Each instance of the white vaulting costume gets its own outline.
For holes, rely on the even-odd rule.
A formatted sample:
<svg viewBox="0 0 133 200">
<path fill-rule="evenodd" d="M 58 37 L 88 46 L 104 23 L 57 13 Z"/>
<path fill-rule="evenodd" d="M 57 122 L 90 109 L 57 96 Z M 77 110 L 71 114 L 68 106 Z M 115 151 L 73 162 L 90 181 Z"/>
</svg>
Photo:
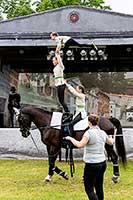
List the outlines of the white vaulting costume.
<svg viewBox="0 0 133 200">
<path fill-rule="evenodd" d="M 79 114 L 81 111 L 81 115 L 82 119 L 86 118 L 87 115 L 85 105 L 85 101 L 86 95 L 82 93 L 77 92 L 75 88 L 74 88 L 69 84 L 67 84 L 68 89 L 75 97 L 76 95 L 76 114 L 75 115 Z"/>
</svg>

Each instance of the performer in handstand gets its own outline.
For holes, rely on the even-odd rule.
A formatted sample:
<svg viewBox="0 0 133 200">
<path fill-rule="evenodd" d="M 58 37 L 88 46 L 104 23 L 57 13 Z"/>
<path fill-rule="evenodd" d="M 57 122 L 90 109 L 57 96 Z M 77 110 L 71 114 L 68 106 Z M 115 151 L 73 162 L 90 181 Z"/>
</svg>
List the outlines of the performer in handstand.
<svg viewBox="0 0 133 200">
<path fill-rule="evenodd" d="M 90 47 L 89 46 L 88 44 L 81 44 L 79 43 L 75 40 L 69 36 L 58 36 L 60 35 L 56 32 L 52 32 L 50 35 L 51 39 L 55 41 L 57 45 L 56 47 L 56 51 L 54 52 L 59 53 L 59 50 L 60 52 L 62 46 L 64 46 L 63 52 L 64 54 L 65 55 L 69 47 L 72 46 L 86 47 Z M 92 44 L 96 50 L 98 50 L 97 46 L 93 43 L 95 42 L 92 42 Z"/>
</svg>

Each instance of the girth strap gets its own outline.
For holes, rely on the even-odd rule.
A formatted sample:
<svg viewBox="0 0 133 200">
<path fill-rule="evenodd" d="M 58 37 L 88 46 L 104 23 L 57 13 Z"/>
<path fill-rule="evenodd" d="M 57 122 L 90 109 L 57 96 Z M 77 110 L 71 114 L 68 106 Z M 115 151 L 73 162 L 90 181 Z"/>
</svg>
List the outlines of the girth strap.
<svg viewBox="0 0 133 200">
<path fill-rule="evenodd" d="M 72 178 L 74 173 L 75 173 L 75 169 L 73 157 L 73 148 L 70 147 L 70 152 L 69 156 L 70 160 L 70 172 Z"/>
</svg>

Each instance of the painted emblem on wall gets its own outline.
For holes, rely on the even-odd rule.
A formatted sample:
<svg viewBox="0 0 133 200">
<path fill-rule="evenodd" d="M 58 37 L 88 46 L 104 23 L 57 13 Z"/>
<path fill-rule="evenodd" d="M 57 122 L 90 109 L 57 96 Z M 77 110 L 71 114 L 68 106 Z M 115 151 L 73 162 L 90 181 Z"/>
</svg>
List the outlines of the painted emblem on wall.
<svg viewBox="0 0 133 200">
<path fill-rule="evenodd" d="M 69 14 L 69 18 L 71 23 L 76 23 L 80 18 L 79 13 L 75 11 L 74 11 Z"/>
</svg>

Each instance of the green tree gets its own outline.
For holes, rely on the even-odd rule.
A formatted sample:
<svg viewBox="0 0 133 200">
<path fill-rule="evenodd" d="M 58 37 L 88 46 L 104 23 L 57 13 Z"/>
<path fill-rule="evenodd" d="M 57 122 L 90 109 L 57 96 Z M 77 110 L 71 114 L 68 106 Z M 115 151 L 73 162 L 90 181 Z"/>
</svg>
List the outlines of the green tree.
<svg viewBox="0 0 133 200">
<path fill-rule="evenodd" d="M 105 1 L 103 0 L 80 0 L 80 5 L 87 6 L 87 7 L 91 7 L 103 9 L 109 9 L 110 10 L 111 9 L 110 6 L 105 5 Z"/>
<path fill-rule="evenodd" d="M 48 0 L 43 0 L 36 2 L 36 11 L 38 12 L 46 10 L 50 10 L 56 8 L 65 6 L 65 0 L 52 0 L 54 1 Z"/>
<path fill-rule="evenodd" d="M 67 73 L 66 75 L 66 79 L 69 78 L 75 77 L 79 77 L 80 80 L 82 84 L 83 84 L 87 91 L 88 90 L 89 90 L 94 87 L 99 87 L 99 74 L 97 73 Z"/>
<path fill-rule="evenodd" d="M 15 17 L 27 15 L 35 12 L 32 8 L 31 0 L 1 0 L 0 3 L 0 9 L 5 15 L 6 13 L 8 20 L 9 18 L 13 18 Z"/>
<path fill-rule="evenodd" d="M 100 72 L 99 88 L 104 91 L 107 92 L 117 93 L 121 93 L 125 94 L 126 93 L 126 89 L 128 84 L 127 80 L 125 78 L 125 73 L 123 72 L 112 72 L 106 73 L 102 72 L 101 74 Z"/>
<path fill-rule="evenodd" d="M 103 9 L 112 9 L 108 6 L 106 6 L 104 0 L 39 0 L 41 1 L 37 1 L 35 2 L 36 6 L 36 11 L 38 12 L 46 10 L 48 10 L 61 7 L 63 6 L 74 5 L 80 5 L 88 7 L 91 7 Z"/>
<path fill-rule="evenodd" d="M 87 90 L 88 90 L 94 87 L 98 87 L 99 83 L 98 85 L 99 82 L 98 73 L 83 73 L 79 76 L 82 83 L 85 87 Z"/>
<path fill-rule="evenodd" d="M 61 7 L 63 6 L 74 5 L 80 5 L 84 6 L 97 8 L 104 9 L 110 9 L 110 7 L 105 5 L 105 4 L 104 0 L 35 0 L 37 1 L 29 0 L 0 0 L 0 18 L 2 17 L 2 13 L 6 14 L 8 19 L 20 16 L 28 15 L 34 13 L 34 12 L 38 12 L 46 10 L 48 10 Z"/>
<path fill-rule="evenodd" d="M 128 82 L 126 78 L 125 80 L 125 73 L 124 72 L 120 72 L 118 74 L 117 72 L 113 73 L 114 76 L 112 81 L 113 81 L 112 85 L 113 84 L 112 92 L 118 93 L 122 93 L 125 94 L 126 92 L 126 88 L 127 90 Z"/>
<path fill-rule="evenodd" d="M 102 72 L 98 73 L 75 73 L 67 74 L 67 77 L 79 77 L 79 78 L 84 86 L 85 86 L 86 90 L 89 90 L 94 87 L 97 87 L 103 91 L 109 93 L 119 93 L 126 94 L 126 91 L 129 84 L 127 79 L 125 77 L 125 73 L 123 72 Z"/>
<path fill-rule="evenodd" d="M 2 0 L 0 0 L 0 21 L 3 20 L 2 14 L 3 12 L 3 10 L 1 6 Z"/>
</svg>

